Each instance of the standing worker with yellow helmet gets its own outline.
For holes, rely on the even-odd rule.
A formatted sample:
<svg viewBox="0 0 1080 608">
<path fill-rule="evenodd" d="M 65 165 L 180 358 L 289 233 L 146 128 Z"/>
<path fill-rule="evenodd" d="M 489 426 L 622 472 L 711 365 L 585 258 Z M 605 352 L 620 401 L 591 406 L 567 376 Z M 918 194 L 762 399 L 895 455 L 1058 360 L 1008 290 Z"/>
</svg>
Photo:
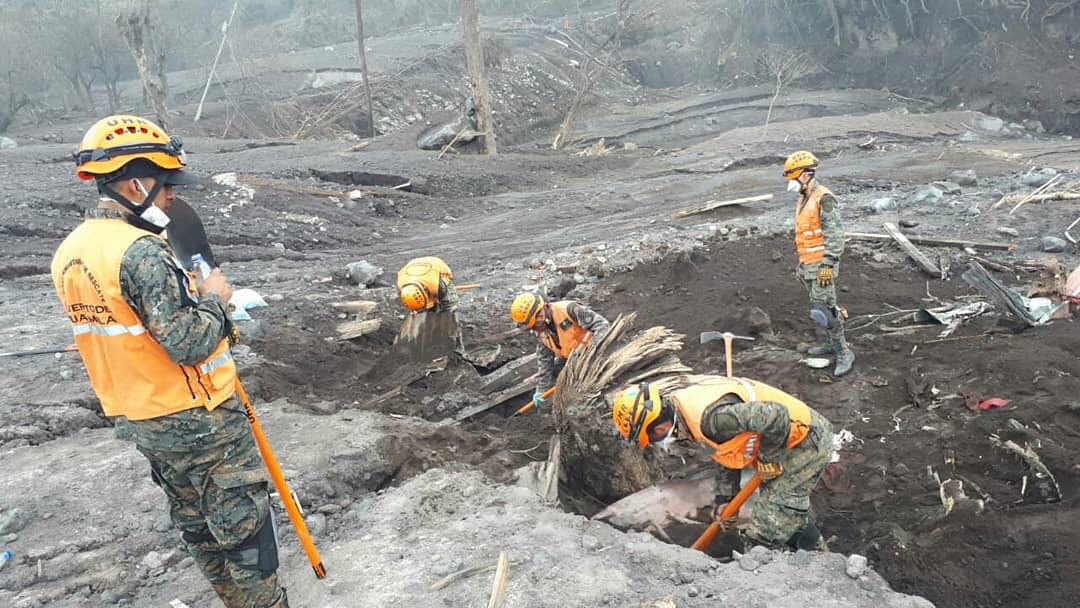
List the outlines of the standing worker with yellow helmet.
<svg viewBox="0 0 1080 608">
<path fill-rule="evenodd" d="M 836 354 L 834 374 L 839 377 L 849 372 L 855 360 L 855 355 L 846 341 L 844 327 L 845 310 L 838 306 L 835 282 L 839 272 L 839 264 L 845 248 L 845 237 L 836 197 L 829 189 L 819 183 L 815 177 L 820 161 L 809 151 L 796 151 L 786 159 L 783 175 L 789 182 L 788 190 L 800 193 L 796 209 L 795 242 L 799 260 L 797 275 L 808 292 L 810 303 L 810 317 L 827 334 L 827 343 L 813 345 L 808 352 L 812 355 Z"/>
<path fill-rule="evenodd" d="M 584 304 L 574 301 L 565 301 L 546 303 L 539 294 L 523 293 L 516 297 L 511 306 L 511 317 L 516 324 L 535 333 L 538 339 L 536 350 L 539 378 L 532 400 L 538 410 L 546 404 L 545 393 L 553 387 L 569 355 L 576 349 L 587 344 L 596 336 L 602 335 L 610 325 L 609 321 Z"/>
<path fill-rule="evenodd" d="M 160 234 L 169 222 L 166 212 L 175 199 L 174 187 L 196 181 L 181 169 L 187 164 L 181 143 L 152 122 L 136 116 L 110 116 L 93 125 L 84 137 L 76 157 L 78 178 L 96 183 L 100 202 L 58 248 L 52 263 L 52 276 L 94 390 L 106 415 L 125 421 L 137 448 L 149 461 L 152 479 L 168 496 L 172 523 L 181 530 L 184 545 L 227 608 L 288 608 L 287 599 L 278 579 L 278 551 L 263 463 L 244 409 L 236 397 L 237 371 L 229 349 L 230 321 L 227 308 L 232 289 L 218 268 L 197 284 L 184 269 Z"/>
<path fill-rule="evenodd" d="M 613 422 L 623 438 L 644 448 L 653 443 L 663 447 L 676 440 L 688 440 L 713 448 L 713 460 L 724 467 L 717 479 L 716 513 L 735 493 L 736 489 L 726 472 L 754 468 L 763 481 L 748 528 L 742 533 L 748 542 L 776 548 L 807 549 L 824 549 L 820 532 L 810 519 L 810 495 L 832 457 L 832 426 L 828 420 L 796 398 L 778 389 L 756 381 L 739 378 L 710 376 L 691 386 L 663 394 L 656 385 L 646 382 L 626 388 L 616 396 L 613 406 Z"/>
</svg>

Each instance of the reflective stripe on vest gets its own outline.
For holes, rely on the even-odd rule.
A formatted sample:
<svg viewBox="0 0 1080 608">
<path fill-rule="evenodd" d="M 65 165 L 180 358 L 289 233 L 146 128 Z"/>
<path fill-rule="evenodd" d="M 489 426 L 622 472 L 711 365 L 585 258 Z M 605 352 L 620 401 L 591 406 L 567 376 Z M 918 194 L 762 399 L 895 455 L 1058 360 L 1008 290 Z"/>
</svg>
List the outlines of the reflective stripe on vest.
<svg viewBox="0 0 1080 608">
<path fill-rule="evenodd" d="M 757 461 L 760 444 L 760 434 L 753 432 L 741 433 L 723 443 L 718 443 L 706 438 L 701 429 L 701 421 L 706 409 L 725 395 L 734 394 L 743 402 L 764 401 L 780 403 L 788 410 L 790 425 L 786 447 L 790 449 L 801 443 L 808 433 L 811 422 L 810 409 L 803 402 L 780 390 L 756 381 L 740 378 L 711 377 L 695 385 L 671 394 L 682 420 L 690 431 L 691 439 L 714 448 L 713 460 L 727 468 L 740 469 L 754 465 Z"/>
<path fill-rule="evenodd" d="M 550 306 L 552 317 L 549 321 L 555 328 L 558 338 L 558 344 L 553 340 L 548 329 L 542 334 L 541 339 L 544 345 L 559 357 L 566 359 L 577 347 L 586 345 L 592 340 L 592 333 L 587 330 L 571 318 L 568 312 L 569 306 L 575 302 L 569 301 L 564 301 L 551 304 Z"/>
<path fill-rule="evenodd" d="M 448 283 L 453 279 L 452 273 L 447 265 L 439 258 L 432 256 L 428 256 L 410 260 L 399 272 L 397 278 L 397 286 L 399 291 L 407 285 L 416 284 L 420 286 L 427 292 L 429 308 L 433 307 L 438 303 L 439 283 L 441 278 Z"/>
<path fill-rule="evenodd" d="M 805 264 L 818 264 L 824 260 L 825 244 L 820 215 L 820 202 L 825 195 L 832 195 L 831 191 L 814 181 L 811 186 L 809 195 L 802 198 L 797 206 L 795 236 L 795 243 L 800 263 Z"/>
<path fill-rule="evenodd" d="M 117 336 L 127 334 L 137 336 L 145 333 L 145 328 L 141 325 L 128 326 L 118 325 L 104 325 L 92 323 L 81 323 L 72 326 L 73 334 L 77 336 L 84 334 L 91 333 L 104 336 Z"/>
<path fill-rule="evenodd" d="M 147 329 L 123 296 L 120 280 L 122 259 L 133 243 L 141 238 L 158 238 L 119 219 L 88 219 L 71 233 L 58 248 L 52 262 L 53 282 L 71 324 L 76 343 L 93 387 L 107 416 L 124 416 L 134 421 L 155 418 L 198 407 L 213 409 L 231 397 L 235 392 L 236 369 L 227 340 L 221 339 L 207 359 L 190 366 L 177 364 Z M 187 276 L 174 258 L 167 258 L 168 272 L 175 273 L 181 289 L 193 289 Z"/>
</svg>

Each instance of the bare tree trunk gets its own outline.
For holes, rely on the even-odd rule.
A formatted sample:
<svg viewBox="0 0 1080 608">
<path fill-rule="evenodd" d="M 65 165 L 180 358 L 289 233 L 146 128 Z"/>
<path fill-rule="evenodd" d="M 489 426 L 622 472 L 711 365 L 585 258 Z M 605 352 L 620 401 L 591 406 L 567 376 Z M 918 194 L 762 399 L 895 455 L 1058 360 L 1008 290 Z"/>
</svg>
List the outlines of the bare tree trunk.
<svg viewBox="0 0 1080 608">
<path fill-rule="evenodd" d="M 157 48 L 155 41 L 157 34 L 154 29 L 147 4 L 142 11 L 126 16 L 118 16 L 116 22 L 119 27 L 121 35 L 132 54 L 140 75 L 145 94 L 153 107 L 156 119 L 160 127 L 168 131 L 167 84 L 165 61 L 165 50 Z"/>
<path fill-rule="evenodd" d="M 482 133 L 482 140 L 486 154 L 493 155 L 497 154 L 488 85 L 486 78 L 482 47 L 480 43 L 479 26 L 479 14 L 476 0 L 458 0 L 462 18 L 467 69 L 474 105 L 477 111 L 477 130 Z"/>
<path fill-rule="evenodd" d="M 361 66 L 364 89 L 366 101 L 369 137 L 375 137 L 375 132 L 373 106 L 367 62 L 366 57 L 364 26 L 362 11 L 362 0 L 356 0 L 357 37 L 359 50 L 359 57 Z"/>
<path fill-rule="evenodd" d="M 222 38 L 214 60 L 203 92 L 194 117 L 192 122 L 198 122 L 201 117 L 203 106 L 213 79 L 218 63 L 227 40 L 228 30 L 235 15 L 239 4 L 239 0 L 235 0 L 233 8 L 227 21 L 222 24 Z"/>
</svg>

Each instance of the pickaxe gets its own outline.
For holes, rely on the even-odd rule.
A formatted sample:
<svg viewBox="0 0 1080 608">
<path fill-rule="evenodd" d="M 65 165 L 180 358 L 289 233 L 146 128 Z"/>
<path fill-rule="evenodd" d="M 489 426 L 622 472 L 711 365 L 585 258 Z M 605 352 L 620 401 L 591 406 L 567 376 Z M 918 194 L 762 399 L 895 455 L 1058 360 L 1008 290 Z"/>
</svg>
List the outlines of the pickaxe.
<svg viewBox="0 0 1080 608">
<path fill-rule="evenodd" d="M 51 348 L 21 351 L 16 351 L 0 353 L 0 358 L 9 357 L 18 357 L 49 354 L 56 354 L 68 352 L 75 352 L 78 350 L 76 345 L 72 344 L 61 348 Z"/>
<path fill-rule="evenodd" d="M 733 377 L 733 370 L 732 347 L 734 339 L 752 341 L 756 339 L 749 337 L 736 335 L 730 332 L 707 331 L 700 334 L 700 343 L 703 344 L 723 339 L 725 345 L 726 367 L 727 377 Z"/>
</svg>

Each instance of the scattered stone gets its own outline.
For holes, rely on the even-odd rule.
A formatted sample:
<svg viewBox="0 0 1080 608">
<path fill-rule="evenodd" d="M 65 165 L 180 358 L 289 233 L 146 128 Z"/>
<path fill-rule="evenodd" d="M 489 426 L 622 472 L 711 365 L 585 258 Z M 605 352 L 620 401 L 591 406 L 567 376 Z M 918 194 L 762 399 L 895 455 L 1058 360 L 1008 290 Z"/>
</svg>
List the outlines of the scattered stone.
<svg viewBox="0 0 1080 608">
<path fill-rule="evenodd" d="M 756 335 L 772 333 L 771 317 L 762 309 L 755 306 L 750 309 L 747 320 L 751 333 Z"/>
<path fill-rule="evenodd" d="M 1044 236 L 1041 240 L 1041 247 L 1044 252 L 1058 253 L 1066 251 L 1068 244 L 1064 239 L 1050 236 Z"/>
<path fill-rule="evenodd" d="M 966 131 L 958 137 L 959 141 L 963 143 L 970 143 L 978 141 L 979 137 L 976 133 L 970 131 Z"/>
<path fill-rule="evenodd" d="M 868 576 L 863 575 L 859 577 L 857 581 L 858 586 L 864 591 L 873 592 L 878 590 L 878 586 L 874 579 Z"/>
<path fill-rule="evenodd" d="M 949 176 L 949 180 L 963 187 L 972 187 L 978 185 L 978 180 L 977 173 L 973 170 L 969 169 L 953 171 Z"/>
<path fill-rule="evenodd" d="M 13 149 L 17 147 L 17 142 L 9 137 L 0 136 L 0 149 Z"/>
<path fill-rule="evenodd" d="M 273 242 L 271 245 L 272 248 L 276 250 L 281 252 L 285 252 L 286 251 L 286 247 L 284 243 L 278 242 Z"/>
<path fill-rule="evenodd" d="M 691 598 L 697 597 L 700 593 L 700 591 L 694 586 L 690 586 L 687 591 L 687 596 Z"/>
<path fill-rule="evenodd" d="M 1021 176 L 1020 180 L 1023 185 L 1030 187 L 1040 187 L 1044 185 L 1057 175 L 1057 171 L 1052 168 L 1044 168 L 1037 171 L 1030 171 Z"/>
<path fill-rule="evenodd" d="M 880 198 L 874 200 L 869 203 L 868 209 L 876 213 L 881 213 L 896 210 L 898 206 L 895 199 L 888 197 Z"/>
<path fill-rule="evenodd" d="M 811 559 L 811 553 L 801 548 L 791 555 L 791 564 L 797 567 L 804 567 L 809 566 Z"/>
<path fill-rule="evenodd" d="M 845 571 L 848 576 L 853 579 L 857 579 L 865 574 L 868 568 L 868 561 L 866 557 L 857 554 L 853 554 L 848 557 Z"/>
<path fill-rule="evenodd" d="M 1009 227 L 1001 226 L 996 228 L 997 233 L 1009 236 L 1015 237 L 1019 236 L 1019 230 Z"/>
<path fill-rule="evenodd" d="M 899 226 L 906 228 L 914 228 L 919 226 L 919 222 L 912 220 L 907 219 L 903 219 L 899 221 Z"/>
<path fill-rule="evenodd" d="M 755 559 L 748 554 L 741 556 L 738 561 L 740 569 L 747 571 L 755 571 L 761 564 Z"/>
<path fill-rule="evenodd" d="M 985 115 L 980 115 L 975 122 L 978 127 L 984 130 L 992 132 L 1001 132 L 1005 127 L 1005 121 L 999 118 Z"/>
<path fill-rule="evenodd" d="M 883 252 L 876 252 L 871 255 L 871 259 L 875 262 L 880 263 L 887 263 L 889 259 L 888 255 Z"/>
<path fill-rule="evenodd" d="M 173 554 L 170 552 L 164 555 L 156 551 L 149 551 L 140 562 L 140 564 L 149 570 L 154 571 L 165 567 L 168 563 Z"/>
<path fill-rule="evenodd" d="M 318 508 L 318 512 L 326 514 L 333 514 L 342 511 L 342 507 L 335 503 L 329 503 L 322 505 Z"/>
<path fill-rule="evenodd" d="M 599 539 L 592 535 L 584 534 L 581 539 L 581 544 L 582 548 L 588 551 L 592 551 L 600 547 L 600 543 Z"/>
<path fill-rule="evenodd" d="M 943 198 L 944 194 L 943 190 L 933 185 L 920 187 L 914 194 L 909 201 L 914 204 L 927 203 L 934 203 L 938 202 Z"/>
<path fill-rule="evenodd" d="M 570 277 L 563 277 L 552 287 L 548 290 L 552 299 L 561 299 L 566 297 L 578 284 L 574 278 Z"/>
<path fill-rule="evenodd" d="M 256 340 L 264 338 L 266 334 L 265 328 L 262 320 L 256 319 L 242 321 L 234 321 L 238 331 L 246 340 Z"/>
<path fill-rule="evenodd" d="M 69 380 L 74 376 L 71 370 L 67 368 L 62 368 L 59 373 L 59 374 L 63 380 Z"/>
<path fill-rule="evenodd" d="M 1026 119 L 1022 121 L 1022 125 L 1026 130 L 1033 131 L 1037 133 L 1042 134 L 1046 132 L 1046 130 L 1042 122 L 1038 120 L 1034 119 Z"/>
<path fill-rule="evenodd" d="M 327 522 L 326 515 L 322 513 L 316 513 L 306 516 L 305 520 L 310 532 L 313 536 L 320 537 L 324 534 L 327 528 Z"/>
<path fill-rule="evenodd" d="M 948 181 L 937 181 L 932 183 L 933 186 L 943 191 L 944 194 L 949 195 L 958 195 L 962 193 L 962 189 L 959 184 Z"/>
<path fill-rule="evenodd" d="M 23 529 L 30 521 L 30 515 L 26 512 L 17 508 L 13 508 L 0 514 L 0 534 L 16 533 Z"/>
<path fill-rule="evenodd" d="M 362 261 L 354 262 L 347 265 L 347 275 L 352 282 L 358 286 L 363 287 L 371 286 L 383 273 L 383 269 L 372 264 L 363 259 Z"/>
<path fill-rule="evenodd" d="M 768 564 L 773 561 L 776 555 L 774 552 L 765 547 L 755 545 L 746 554 L 754 559 L 762 565 Z"/>
<path fill-rule="evenodd" d="M 431 567 L 431 571 L 434 575 L 442 577 L 463 570 L 465 566 L 464 562 L 459 558 L 449 558 L 440 561 Z"/>
<path fill-rule="evenodd" d="M 361 199 L 363 196 L 363 192 L 359 190 L 353 190 L 348 193 L 348 199 L 353 201 Z"/>
</svg>

